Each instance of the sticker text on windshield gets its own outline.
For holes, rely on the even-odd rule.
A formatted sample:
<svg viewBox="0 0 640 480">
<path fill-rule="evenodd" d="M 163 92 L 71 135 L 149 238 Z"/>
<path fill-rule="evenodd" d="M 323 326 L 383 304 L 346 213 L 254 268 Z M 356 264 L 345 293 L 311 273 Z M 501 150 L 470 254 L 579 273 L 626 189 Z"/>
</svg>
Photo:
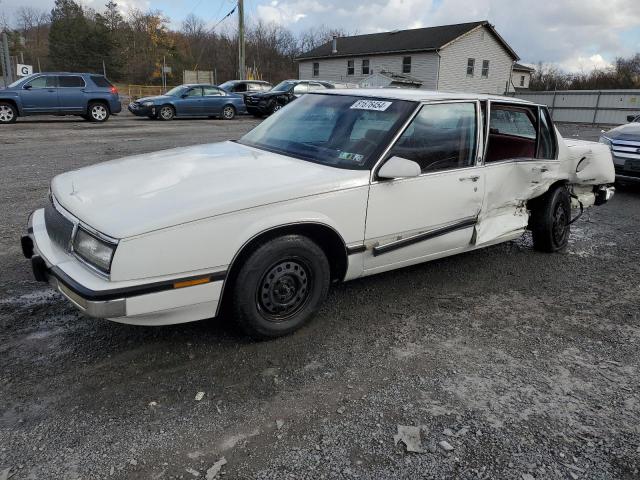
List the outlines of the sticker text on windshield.
<svg viewBox="0 0 640 480">
<path fill-rule="evenodd" d="M 362 99 L 355 102 L 350 108 L 352 109 L 369 110 L 380 111 L 384 111 L 393 103 L 389 101 L 370 100 L 366 100 Z"/>
</svg>

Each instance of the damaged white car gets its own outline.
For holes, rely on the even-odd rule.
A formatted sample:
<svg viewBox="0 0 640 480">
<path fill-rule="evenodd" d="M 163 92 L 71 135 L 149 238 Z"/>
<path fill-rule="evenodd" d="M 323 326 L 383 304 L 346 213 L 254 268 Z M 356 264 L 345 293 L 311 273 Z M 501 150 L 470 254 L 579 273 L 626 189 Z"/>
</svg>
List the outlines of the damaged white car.
<svg viewBox="0 0 640 480">
<path fill-rule="evenodd" d="M 276 113 L 239 140 L 157 152 L 103 163 L 54 177 L 48 204 L 30 216 L 28 234 L 21 239 L 24 255 L 31 259 L 36 279 L 49 282 L 86 314 L 125 323 L 145 325 L 171 324 L 215 317 L 224 305 L 249 335 L 270 338 L 292 332 L 309 320 L 322 304 L 332 281 L 345 281 L 471 250 L 517 238 L 530 228 L 535 248 L 552 253 L 567 246 L 573 207 L 581 209 L 606 202 L 613 194 L 614 169 L 609 148 L 600 143 L 564 140 L 555 128 L 545 107 L 510 98 L 396 89 L 310 93 Z"/>
</svg>

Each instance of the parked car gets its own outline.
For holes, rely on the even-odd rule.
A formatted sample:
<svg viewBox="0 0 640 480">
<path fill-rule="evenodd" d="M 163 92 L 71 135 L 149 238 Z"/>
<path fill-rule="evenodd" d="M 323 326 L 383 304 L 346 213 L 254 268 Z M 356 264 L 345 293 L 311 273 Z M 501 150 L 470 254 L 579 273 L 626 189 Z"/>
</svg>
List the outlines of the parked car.
<svg viewBox="0 0 640 480">
<path fill-rule="evenodd" d="M 19 116 L 44 115 L 77 115 L 87 120 L 98 122 L 105 122 L 111 114 L 118 114 L 121 110 L 121 105 L 117 89 L 102 75 L 85 73 L 49 72 L 35 74 L 24 77 L 14 82 L 4 89 L 0 89 L 0 123 L 14 123 Z"/>
<path fill-rule="evenodd" d="M 233 93 L 244 96 L 251 93 L 262 92 L 269 91 L 272 87 L 271 83 L 265 81 L 253 80 L 230 80 L 219 85 L 220 88 L 230 93 Z"/>
<path fill-rule="evenodd" d="M 300 96 L 312 91 L 320 91 L 334 88 L 333 84 L 329 82 L 319 81 L 295 80 L 285 80 L 280 83 L 267 92 L 259 93 L 252 93 L 245 95 L 244 100 L 246 106 L 247 112 L 258 118 L 274 113 L 290 102 Z"/>
<path fill-rule="evenodd" d="M 617 180 L 627 182 L 640 182 L 640 116 L 628 116 L 629 123 L 617 127 L 602 134 L 599 141 L 610 147 L 613 158 Z"/>
<path fill-rule="evenodd" d="M 238 114 L 247 113 L 241 96 L 229 93 L 217 86 L 202 84 L 186 84 L 175 87 L 162 95 L 142 98 L 129 104 L 128 110 L 135 115 L 167 121 L 179 117 L 185 117 L 206 116 L 212 118 L 221 118 L 225 120 L 231 120 Z"/>
<path fill-rule="evenodd" d="M 452 94 L 414 90 L 333 90 L 305 95 L 279 113 L 274 114 L 238 140 L 162 151 L 89 166 L 54 177 L 46 207 L 33 212 L 21 246 L 38 280 L 48 281 L 86 314 L 132 324 L 157 326 L 215 317 L 224 303 L 247 334 L 257 337 L 273 337 L 290 333 L 308 321 L 322 304 L 332 281 L 345 281 L 515 239 L 531 229 L 534 249 L 552 253 L 567 247 L 573 206 L 582 208 L 605 203 L 613 194 L 614 170 L 609 149 L 600 143 L 563 139 L 554 126 L 546 107 L 518 99 L 474 94 Z"/>
</svg>

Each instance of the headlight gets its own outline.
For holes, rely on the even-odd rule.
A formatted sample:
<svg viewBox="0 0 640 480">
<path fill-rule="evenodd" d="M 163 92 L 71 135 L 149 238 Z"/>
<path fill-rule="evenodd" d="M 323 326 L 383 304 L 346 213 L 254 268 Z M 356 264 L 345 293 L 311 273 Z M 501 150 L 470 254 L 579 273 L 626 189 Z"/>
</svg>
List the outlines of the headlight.
<svg viewBox="0 0 640 480">
<path fill-rule="evenodd" d="M 143 102 L 143 106 L 148 107 L 153 107 L 154 105 L 154 103 L 150 101 L 146 102 Z"/>
<path fill-rule="evenodd" d="M 608 145 L 610 148 L 612 145 L 612 143 L 610 139 L 604 136 L 600 136 L 599 141 L 599 143 L 602 143 Z"/>
<path fill-rule="evenodd" d="M 104 241 L 87 232 L 81 228 L 78 228 L 73 243 L 74 252 L 88 263 L 104 273 L 109 273 L 114 252 L 115 252 L 116 245 Z"/>
</svg>

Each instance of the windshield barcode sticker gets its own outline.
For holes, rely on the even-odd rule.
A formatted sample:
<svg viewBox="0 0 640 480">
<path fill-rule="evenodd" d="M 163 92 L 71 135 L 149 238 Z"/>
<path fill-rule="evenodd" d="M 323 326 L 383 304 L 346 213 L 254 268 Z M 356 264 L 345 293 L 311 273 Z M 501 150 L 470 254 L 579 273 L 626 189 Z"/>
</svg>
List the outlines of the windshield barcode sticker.
<svg viewBox="0 0 640 480">
<path fill-rule="evenodd" d="M 380 111 L 384 111 L 393 103 L 389 101 L 369 100 L 358 100 L 349 108 L 354 109 L 369 110 Z"/>
</svg>

